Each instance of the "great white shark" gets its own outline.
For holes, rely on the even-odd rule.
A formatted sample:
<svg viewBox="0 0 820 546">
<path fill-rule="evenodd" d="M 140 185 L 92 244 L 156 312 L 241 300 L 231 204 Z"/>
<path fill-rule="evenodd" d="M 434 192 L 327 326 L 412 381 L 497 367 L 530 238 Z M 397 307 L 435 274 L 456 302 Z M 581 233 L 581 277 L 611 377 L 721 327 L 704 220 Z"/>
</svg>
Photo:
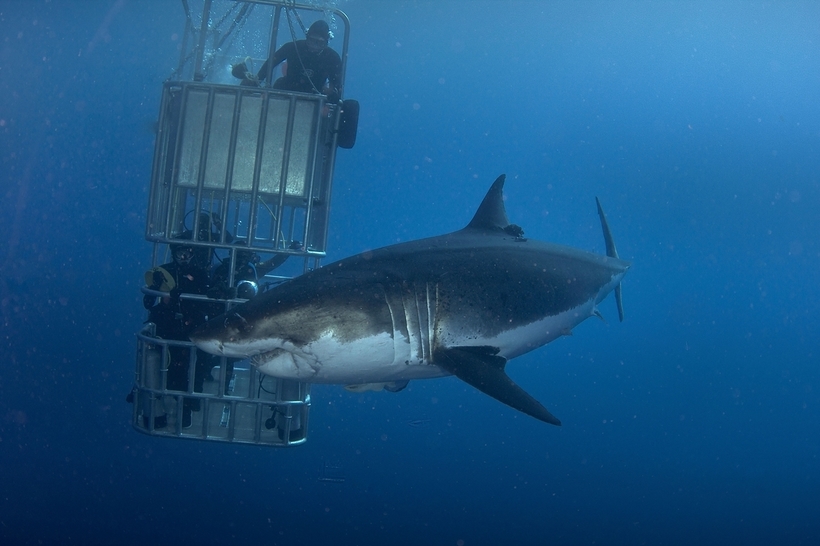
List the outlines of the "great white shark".
<svg viewBox="0 0 820 546">
<path fill-rule="evenodd" d="M 212 354 L 235 358 L 249 358 L 263 374 L 306 382 L 351 385 L 375 384 L 402 385 L 411 380 L 453 375 L 507 405 L 547 423 L 560 425 L 560 421 L 504 373 L 507 361 L 557 339 L 591 316 L 601 316 L 596 306 L 614 289 L 620 320 L 624 320 L 619 285 L 630 264 L 619 259 L 600 201 L 598 210 L 604 233 L 608 256 L 525 238 L 521 228 L 508 222 L 502 194 L 504 174 L 493 183 L 470 223 L 460 231 L 372 250 L 330 264 L 283 283 L 213 319 L 194 332 L 190 338 L 200 348 Z"/>
</svg>

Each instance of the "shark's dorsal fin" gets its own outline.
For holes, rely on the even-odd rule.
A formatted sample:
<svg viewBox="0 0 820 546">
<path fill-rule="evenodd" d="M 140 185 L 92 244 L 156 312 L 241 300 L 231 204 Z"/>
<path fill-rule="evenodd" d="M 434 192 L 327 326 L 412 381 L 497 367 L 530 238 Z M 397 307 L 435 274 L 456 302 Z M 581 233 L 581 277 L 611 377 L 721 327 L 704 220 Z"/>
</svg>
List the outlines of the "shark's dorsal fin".
<svg viewBox="0 0 820 546">
<path fill-rule="evenodd" d="M 506 175 L 502 174 L 496 180 L 488 191 L 473 218 L 466 228 L 475 229 L 487 229 L 496 230 L 506 228 L 509 224 L 503 200 L 503 187 Z"/>
<path fill-rule="evenodd" d="M 610 228 L 599 198 L 596 195 L 596 204 L 601 223 L 604 236 L 607 255 L 610 257 L 619 258 L 618 254 Z"/>
</svg>

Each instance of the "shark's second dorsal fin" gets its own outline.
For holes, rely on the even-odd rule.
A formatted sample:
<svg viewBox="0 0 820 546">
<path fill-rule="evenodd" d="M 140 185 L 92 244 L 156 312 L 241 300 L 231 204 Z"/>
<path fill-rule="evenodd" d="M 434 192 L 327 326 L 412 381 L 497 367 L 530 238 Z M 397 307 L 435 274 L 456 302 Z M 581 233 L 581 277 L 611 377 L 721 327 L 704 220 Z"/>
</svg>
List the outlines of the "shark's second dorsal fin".
<svg viewBox="0 0 820 546">
<path fill-rule="evenodd" d="M 506 175 L 503 174 L 498 177 L 489 190 L 467 228 L 478 229 L 492 229 L 494 230 L 506 228 L 509 224 L 503 200 L 503 187 Z"/>
</svg>

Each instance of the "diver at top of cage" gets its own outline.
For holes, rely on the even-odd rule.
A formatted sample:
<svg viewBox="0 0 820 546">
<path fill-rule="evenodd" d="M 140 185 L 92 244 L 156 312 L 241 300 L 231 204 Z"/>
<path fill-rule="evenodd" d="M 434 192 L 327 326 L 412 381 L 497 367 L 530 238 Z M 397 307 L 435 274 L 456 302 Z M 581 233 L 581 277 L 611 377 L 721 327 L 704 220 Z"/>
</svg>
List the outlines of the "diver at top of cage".
<svg viewBox="0 0 820 546">
<path fill-rule="evenodd" d="M 327 46 L 332 36 L 327 23 L 323 20 L 317 20 L 309 27 L 305 40 L 294 40 L 283 45 L 265 62 L 257 73 L 253 74 L 247 67 L 247 60 L 232 66 L 232 75 L 242 80 L 241 85 L 258 86 L 271 76 L 274 68 L 285 60 L 287 69 L 283 68 L 283 75 L 273 83 L 273 89 L 311 93 L 319 93 L 327 95 L 328 102 L 337 103 L 340 98 L 341 71 L 342 67 L 341 59 L 337 52 Z"/>
<path fill-rule="evenodd" d="M 259 291 L 259 279 L 285 263 L 291 254 L 280 252 L 275 254 L 267 260 L 261 262 L 259 255 L 250 250 L 244 249 L 236 251 L 236 265 L 234 269 L 234 286 L 230 288 L 228 282 L 230 277 L 231 257 L 226 258 L 215 268 L 211 277 L 211 286 L 208 292 L 208 297 L 218 299 L 232 299 L 236 298 L 249 299 L 257 295 Z M 302 242 L 295 240 L 289 245 L 288 250 L 302 250 Z M 234 244 L 240 246 L 247 246 L 247 240 L 239 239 Z"/>
</svg>

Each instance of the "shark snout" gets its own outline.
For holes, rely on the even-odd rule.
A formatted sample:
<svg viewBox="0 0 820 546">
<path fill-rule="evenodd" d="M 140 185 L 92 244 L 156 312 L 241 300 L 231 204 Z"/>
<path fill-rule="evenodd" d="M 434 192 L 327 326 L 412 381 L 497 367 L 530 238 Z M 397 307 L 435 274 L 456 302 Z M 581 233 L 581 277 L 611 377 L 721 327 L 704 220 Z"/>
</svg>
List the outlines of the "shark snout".
<svg viewBox="0 0 820 546">
<path fill-rule="evenodd" d="M 220 355 L 224 355 L 224 348 L 223 344 L 219 341 L 214 339 L 196 339 L 192 338 L 192 340 L 198 348 L 202 350 L 211 354 Z"/>
<path fill-rule="evenodd" d="M 223 315 L 217 316 L 195 330 L 190 335 L 191 341 L 200 349 L 213 355 L 244 359 L 269 350 L 265 339 L 256 339 L 253 334 L 256 330 L 253 323 L 234 310 Z"/>
<path fill-rule="evenodd" d="M 248 352 L 246 347 L 237 343 L 223 340 L 217 337 L 213 337 L 192 335 L 191 340 L 198 348 L 208 353 L 219 356 L 223 356 L 231 358 L 238 358 L 242 359 L 251 356 Z"/>
<path fill-rule="evenodd" d="M 237 329 L 228 327 L 230 322 L 237 322 L 232 318 L 236 313 L 230 313 L 229 315 L 216 317 L 193 331 L 189 336 L 191 340 L 198 348 L 211 354 L 223 356 L 234 356 L 231 350 L 226 350 L 226 343 L 230 345 L 230 341 L 237 341 Z"/>
</svg>

